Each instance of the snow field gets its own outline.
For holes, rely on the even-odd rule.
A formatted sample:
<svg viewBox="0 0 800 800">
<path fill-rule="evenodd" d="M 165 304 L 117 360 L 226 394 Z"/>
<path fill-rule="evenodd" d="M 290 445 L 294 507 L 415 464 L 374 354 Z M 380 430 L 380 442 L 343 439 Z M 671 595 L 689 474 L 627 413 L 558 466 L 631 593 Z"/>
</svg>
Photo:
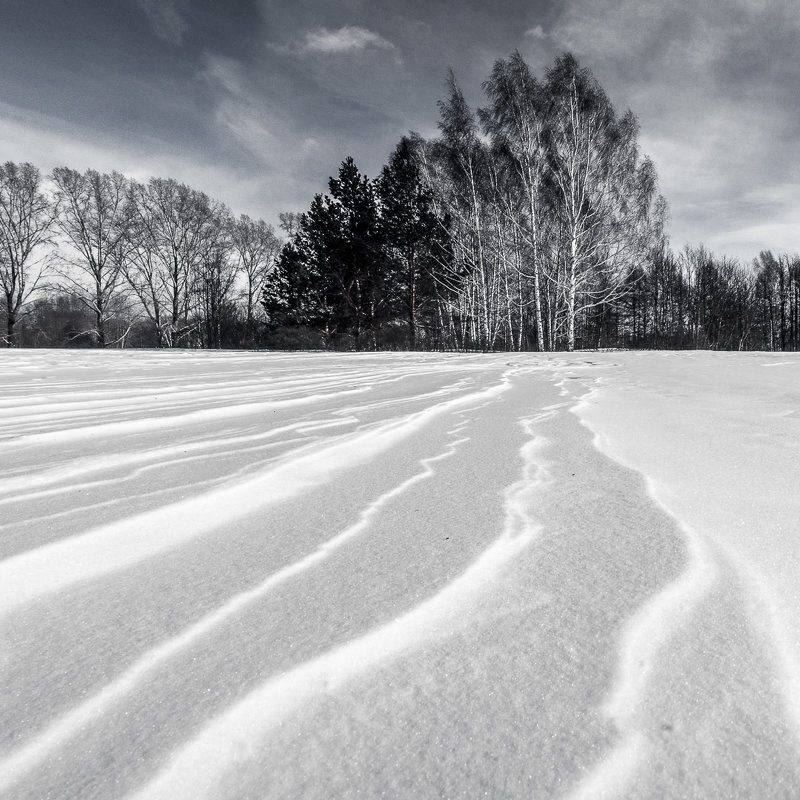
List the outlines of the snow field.
<svg viewBox="0 0 800 800">
<path fill-rule="evenodd" d="M 0 353 L 4 482 L 0 482 L 0 796 L 13 798 L 198 797 L 800 797 L 794 718 L 797 690 L 795 501 L 782 470 L 795 463 L 800 360 L 755 354 L 602 354 L 546 355 L 94 353 L 44 351 Z"/>
</svg>

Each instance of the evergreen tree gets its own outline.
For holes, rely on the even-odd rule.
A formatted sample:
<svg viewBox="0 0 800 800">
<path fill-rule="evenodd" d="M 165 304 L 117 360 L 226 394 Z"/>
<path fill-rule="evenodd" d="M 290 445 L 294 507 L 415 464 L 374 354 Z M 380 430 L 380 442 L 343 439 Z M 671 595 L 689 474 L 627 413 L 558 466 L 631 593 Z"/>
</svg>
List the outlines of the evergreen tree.
<svg viewBox="0 0 800 800">
<path fill-rule="evenodd" d="M 361 349 L 365 331 L 371 338 L 370 345 L 376 348 L 380 324 L 388 311 L 390 286 L 386 280 L 383 246 L 383 234 L 375 189 L 371 181 L 360 173 L 352 157 L 348 157 L 341 165 L 338 178 L 330 178 L 330 197 L 325 199 L 322 226 L 328 237 L 324 245 L 327 257 L 325 263 L 338 285 L 350 317 L 349 330 L 354 339 L 356 349 Z"/>
<path fill-rule="evenodd" d="M 325 225 L 327 216 L 325 202 L 319 193 L 312 202 L 309 213 L 297 216 L 295 233 L 282 249 L 278 258 L 275 270 L 270 274 L 263 291 L 263 303 L 270 326 L 304 326 L 320 330 L 323 338 L 322 345 L 327 348 L 331 345 L 332 338 L 338 331 L 343 318 L 339 288 L 325 262 L 328 255 L 327 243 L 331 237 Z"/>
<path fill-rule="evenodd" d="M 315 197 L 308 212 L 300 217 L 298 230 L 282 252 L 278 264 L 280 279 L 288 288 L 286 317 L 296 323 L 322 327 L 327 345 L 334 334 L 346 333 L 352 336 L 355 348 L 362 349 L 366 333 L 371 347 L 377 347 L 380 327 L 390 309 L 390 284 L 387 280 L 383 236 L 376 191 L 372 183 L 360 173 L 351 156 L 341 164 L 338 176 L 329 180 L 330 195 Z M 275 312 L 275 300 L 269 300 Z"/>
<path fill-rule="evenodd" d="M 445 234 L 443 225 L 434 212 L 431 191 L 423 183 L 414 153 L 415 142 L 407 136 L 402 138 L 377 182 L 377 191 L 380 201 L 382 238 L 393 266 L 384 273 L 392 278 L 398 309 L 406 318 L 408 329 L 408 347 L 413 350 L 419 346 L 418 327 L 419 316 L 433 301 L 436 291 L 434 274 L 445 249 L 443 238 Z"/>
</svg>

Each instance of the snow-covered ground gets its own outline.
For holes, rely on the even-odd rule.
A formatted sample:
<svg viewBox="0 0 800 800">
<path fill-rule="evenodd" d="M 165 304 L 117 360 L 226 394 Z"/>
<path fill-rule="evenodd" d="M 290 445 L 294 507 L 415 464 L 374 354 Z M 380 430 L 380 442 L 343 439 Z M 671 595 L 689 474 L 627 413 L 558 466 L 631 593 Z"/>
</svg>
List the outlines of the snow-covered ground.
<svg viewBox="0 0 800 800">
<path fill-rule="evenodd" d="M 481 355 L 0 351 L 0 794 L 2 798 L 326 798 L 799 798 L 800 777 L 800 357 L 770 354 L 644 353 Z"/>
</svg>

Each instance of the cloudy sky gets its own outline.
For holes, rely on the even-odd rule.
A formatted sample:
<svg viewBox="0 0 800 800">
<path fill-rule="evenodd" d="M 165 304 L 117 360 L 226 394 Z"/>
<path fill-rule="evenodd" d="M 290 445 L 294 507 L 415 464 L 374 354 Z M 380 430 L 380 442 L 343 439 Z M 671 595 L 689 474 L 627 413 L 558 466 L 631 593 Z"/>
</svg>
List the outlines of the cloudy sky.
<svg viewBox="0 0 800 800">
<path fill-rule="evenodd" d="M 153 175 L 175 177 L 229 204 L 234 211 L 276 222 L 279 210 L 304 210 L 345 156 L 353 155 L 364 173 L 375 176 L 400 137 L 410 129 L 433 137 L 448 66 L 452 67 L 472 104 L 482 103 L 480 86 L 494 60 L 518 49 L 540 76 L 558 54 L 568 49 L 596 75 L 619 110 L 632 109 L 641 122 L 641 148 L 656 161 L 662 192 L 670 202 L 672 246 L 702 242 L 715 251 L 749 260 L 761 249 L 800 252 L 800 4 L 795 0 L 473 0 L 230 0 L 0 0 L 0 160 L 31 161 L 47 172 L 56 165 L 121 171 L 142 179 Z"/>
</svg>

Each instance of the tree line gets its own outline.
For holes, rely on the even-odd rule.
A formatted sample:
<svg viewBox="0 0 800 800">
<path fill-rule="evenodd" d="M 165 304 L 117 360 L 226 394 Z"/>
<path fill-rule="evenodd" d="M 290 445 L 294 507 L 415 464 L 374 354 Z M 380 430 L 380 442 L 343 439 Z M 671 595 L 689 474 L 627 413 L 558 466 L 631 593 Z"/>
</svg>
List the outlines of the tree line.
<svg viewBox="0 0 800 800">
<path fill-rule="evenodd" d="M 0 167 L 0 282 L 5 293 L 6 343 L 53 344 L 59 337 L 98 345 L 326 348 L 330 349 L 567 350 L 590 347 L 797 349 L 800 343 L 800 258 L 763 252 L 748 266 L 695 245 L 673 253 L 666 232 L 668 207 L 658 192 L 655 167 L 638 148 L 639 123 L 630 111 L 619 115 L 596 79 L 569 54 L 559 57 L 540 80 L 518 53 L 497 61 L 483 85 L 485 105 L 471 109 L 452 72 L 439 108 L 438 137 L 427 140 L 413 133 L 403 137 L 376 179 L 362 174 L 352 156 L 344 159 L 326 194 L 317 193 L 306 212 L 281 214 L 284 242 L 267 223 L 238 217 L 204 194 L 167 178 L 138 183 L 118 175 L 55 169 L 49 196 L 40 191 L 38 170 L 27 164 Z M 34 252 L 58 242 L 40 273 L 31 267 Z M 47 273 L 45 293 L 36 284 Z"/>
<path fill-rule="evenodd" d="M 614 315 L 618 344 L 627 347 L 667 349 L 769 350 L 800 351 L 800 257 L 762 252 L 749 266 L 726 257 L 718 257 L 701 246 L 688 246 L 677 255 L 668 250 L 661 251 L 648 269 L 630 274 L 630 288 Z"/>
<path fill-rule="evenodd" d="M 7 345 L 177 346 L 257 346 L 263 287 L 282 244 L 271 225 L 244 215 L 235 218 L 228 208 L 205 194 L 173 179 L 154 178 L 141 183 L 114 172 L 110 174 L 59 167 L 52 171 L 47 188 L 38 168 L 29 163 L 0 165 L 0 287 L 2 294 L 0 339 Z"/>
<path fill-rule="evenodd" d="M 667 203 L 658 193 L 655 167 L 637 148 L 638 124 L 631 111 L 619 116 L 597 80 L 569 54 L 561 56 L 539 81 L 519 53 L 497 61 L 483 85 L 486 105 L 471 110 L 453 74 L 448 77 L 447 95 L 439 104 L 439 136 L 429 141 L 413 133 L 403 138 L 376 180 L 361 175 L 352 157 L 344 160 L 326 195 L 318 193 L 282 251 L 263 298 L 272 323 L 292 327 L 323 347 L 363 348 L 392 347 L 486 350 L 569 350 L 579 347 L 647 347 L 743 349 L 796 349 L 800 332 L 800 260 L 763 252 L 751 266 L 714 255 L 700 245 L 673 254 L 666 235 Z"/>
</svg>

